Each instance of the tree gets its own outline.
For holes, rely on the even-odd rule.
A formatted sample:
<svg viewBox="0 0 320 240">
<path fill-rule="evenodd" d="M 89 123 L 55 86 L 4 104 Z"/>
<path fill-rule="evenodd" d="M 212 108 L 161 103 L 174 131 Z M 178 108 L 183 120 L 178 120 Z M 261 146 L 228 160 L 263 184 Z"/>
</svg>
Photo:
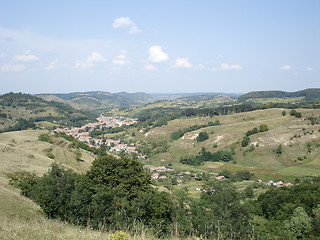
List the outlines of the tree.
<svg viewBox="0 0 320 240">
<path fill-rule="evenodd" d="M 287 231 L 296 238 L 299 239 L 303 238 L 307 239 L 306 235 L 311 228 L 311 219 L 303 207 L 297 207 L 294 211 L 292 217 L 284 222 L 284 226 Z"/>
<path fill-rule="evenodd" d="M 247 136 L 243 137 L 243 139 L 241 145 L 243 147 L 244 147 L 248 146 L 250 139 L 248 136 Z"/>
<path fill-rule="evenodd" d="M 286 116 L 286 111 L 284 109 L 282 112 L 282 116 Z"/>
<path fill-rule="evenodd" d="M 209 137 L 207 133 L 205 132 L 200 132 L 197 138 L 196 137 L 197 142 L 202 142 L 208 139 Z"/>
<path fill-rule="evenodd" d="M 269 130 L 269 129 L 267 124 L 261 124 L 259 130 L 260 128 L 260 132 L 264 132 Z"/>
<path fill-rule="evenodd" d="M 80 161 L 82 156 L 82 152 L 81 154 L 80 150 L 76 149 L 74 152 L 74 153 L 76 160 Z"/>
<path fill-rule="evenodd" d="M 282 146 L 283 145 L 279 144 L 275 151 L 275 152 L 277 155 L 281 155 L 282 153 Z"/>
</svg>

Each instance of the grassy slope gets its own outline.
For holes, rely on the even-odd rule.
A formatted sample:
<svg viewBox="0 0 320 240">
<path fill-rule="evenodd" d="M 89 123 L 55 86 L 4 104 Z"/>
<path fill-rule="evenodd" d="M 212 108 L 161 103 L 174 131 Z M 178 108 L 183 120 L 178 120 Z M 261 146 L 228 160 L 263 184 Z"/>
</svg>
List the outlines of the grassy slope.
<svg viewBox="0 0 320 240">
<path fill-rule="evenodd" d="M 75 171 L 82 172 L 86 171 L 90 166 L 94 158 L 91 154 L 82 150 L 82 161 L 76 161 L 69 143 L 63 139 L 54 137 L 52 133 L 53 144 L 45 142 L 38 141 L 38 136 L 47 131 L 41 130 L 27 130 L 23 131 L 11 132 L 0 134 L 0 239 L 27 239 L 62 239 L 110 239 L 110 231 L 96 231 L 86 228 L 63 223 L 57 220 L 53 220 L 47 219 L 38 206 L 31 200 L 21 195 L 19 190 L 14 188 L 8 184 L 8 178 L 6 174 L 23 170 L 37 173 L 40 175 L 46 172 L 51 164 L 55 161 L 60 164 Z M 137 240 L 156 239 L 153 235 L 143 231 L 133 235 L 129 239 Z M 54 160 L 44 156 L 49 148 L 52 148 L 52 153 L 56 156 Z M 173 237 L 169 239 L 180 239 Z"/>
<path fill-rule="evenodd" d="M 55 139 L 53 144 L 37 141 L 38 136 L 45 131 L 33 131 L 29 131 L 13 132 L 0 134 L 0 215 L 0 239 L 105 239 L 108 235 L 101 232 L 93 231 L 89 229 L 72 226 L 61 222 L 47 219 L 42 213 L 41 209 L 34 203 L 30 200 L 20 195 L 19 190 L 8 185 L 7 173 L 23 170 L 40 174 L 46 173 L 53 160 L 45 156 L 46 149 L 52 148 L 52 152 L 56 155 L 55 161 L 77 171 L 83 171 L 87 169 L 94 158 L 88 153 L 82 151 L 84 162 L 77 162 L 69 148 L 67 142 L 62 139 Z"/>
<path fill-rule="evenodd" d="M 197 124 L 203 124 L 213 120 L 218 119 L 222 122 L 222 126 L 217 126 L 209 127 L 185 134 L 185 136 L 176 141 L 170 143 L 170 147 L 168 153 L 160 154 L 152 158 L 150 163 L 156 165 L 162 165 L 171 162 L 175 168 L 180 170 L 195 169 L 209 170 L 216 172 L 222 169 L 236 170 L 241 169 L 247 169 L 259 176 L 267 178 L 271 175 L 275 177 L 282 174 L 287 175 L 301 176 L 312 175 L 312 176 L 319 175 L 320 165 L 320 150 L 314 146 L 312 153 L 307 155 L 307 159 L 301 161 L 297 161 L 297 157 L 306 155 L 307 143 L 312 143 L 320 141 L 319 125 L 311 125 L 309 121 L 303 119 L 313 114 L 319 116 L 320 110 L 298 109 L 303 115 L 302 120 L 294 117 L 287 114 L 284 118 L 281 113 L 284 109 L 268 109 L 244 113 L 225 116 L 177 119 L 172 121 L 166 126 L 150 130 L 146 135 L 148 139 L 153 141 L 164 140 L 170 141 L 170 134 L 180 128 Z M 199 167 L 191 167 L 187 165 L 183 165 L 179 163 L 180 157 L 194 155 L 201 151 L 202 146 L 212 152 L 234 145 L 236 152 L 234 158 L 237 162 L 236 164 L 228 163 L 213 163 L 209 162 Z M 240 142 L 247 131 L 255 127 L 259 127 L 263 123 L 267 123 L 270 129 L 268 132 L 260 133 L 250 136 L 250 143 L 257 143 L 261 146 L 256 147 L 254 151 L 243 154 L 249 147 L 241 148 Z M 206 131 L 209 135 L 209 139 L 201 143 L 197 143 L 194 139 L 200 131 Z M 280 143 L 283 148 L 283 153 L 278 157 L 273 151 Z M 290 139 L 296 134 L 302 137 Z M 214 149 L 213 146 L 216 143 L 218 147 Z"/>
</svg>

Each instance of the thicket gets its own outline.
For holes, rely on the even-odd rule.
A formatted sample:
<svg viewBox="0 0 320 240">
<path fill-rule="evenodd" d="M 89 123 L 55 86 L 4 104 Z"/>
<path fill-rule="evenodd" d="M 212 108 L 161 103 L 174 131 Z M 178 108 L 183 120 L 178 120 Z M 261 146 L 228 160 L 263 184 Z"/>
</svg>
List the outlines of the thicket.
<svg viewBox="0 0 320 240">
<path fill-rule="evenodd" d="M 320 233 L 320 182 L 312 184 L 302 184 L 289 187 L 277 188 L 273 188 L 260 195 L 254 203 L 255 204 L 256 214 L 260 215 L 266 218 L 268 221 L 256 228 L 259 232 L 269 235 L 269 239 L 319 239 Z"/>
<path fill-rule="evenodd" d="M 210 161 L 215 162 L 228 162 L 232 160 L 233 160 L 234 151 L 231 149 L 221 150 L 214 153 L 210 153 L 212 152 L 206 150 L 204 146 L 201 151 L 198 155 L 191 157 L 185 157 L 180 159 L 180 163 L 185 164 L 196 166 L 198 166 L 202 164 L 204 162 Z"/>
<path fill-rule="evenodd" d="M 139 229 L 147 229 L 153 232 L 157 237 L 166 236 L 193 236 L 212 239 L 218 238 L 223 239 L 247 239 L 253 236 L 252 227 L 249 223 L 251 218 L 246 207 L 240 203 L 241 196 L 229 183 L 209 182 L 203 186 L 203 191 L 199 200 L 191 198 L 186 190 L 179 190 L 172 194 L 157 191 L 150 184 L 150 174 L 144 171 L 142 165 L 136 161 L 123 158 L 119 159 L 109 156 L 104 156 L 96 159 L 89 171 L 84 174 L 78 174 L 54 164 L 49 171 L 40 178 L 29 175 L 19 175 L 11 177 L 11 183 L 19 187 L 30 184 L 24 188 L 24 194 L 35 201 L 49 218 L 55 218 L 67 222 L 97 229 L 106 229 L 132 231 Z"/>
<path fill-rule="evenodd" d="M 290 111 L 290 115 L 293 116 L 298 117 L 296 118 L 301 118 L 302 116 L 302 114 L 301 113 L 296 111 L 296 109 L 295 111 L 294 109 Z"/>
<path fill-rule="evenodd" d="M 215 122 L 210 121 L 206 124 L 200 125 L 195 125 L 181 129 L 180 129 L 176 131 L 171 133 L 170 138 L 173 140 L 177 140 L 183 136 L 185 135 L 183 134 L 190 132 L 195 131 L 199 129 L 211 126 L 216 126 L 221 125 L 220 121 L 218 120 L 213 121 Z"/>
<path fill-rule="evenodd" d="M 36 127 L 33 120 L 31 119 L 27 120 L 23 118 L 19 118 L 16 123 L 12 126 L 10 126 L 2 130 L 0 130 L 0 133 L 3 132 L 19 131 L 29 129 L 36 129 Z"/>
</svg>

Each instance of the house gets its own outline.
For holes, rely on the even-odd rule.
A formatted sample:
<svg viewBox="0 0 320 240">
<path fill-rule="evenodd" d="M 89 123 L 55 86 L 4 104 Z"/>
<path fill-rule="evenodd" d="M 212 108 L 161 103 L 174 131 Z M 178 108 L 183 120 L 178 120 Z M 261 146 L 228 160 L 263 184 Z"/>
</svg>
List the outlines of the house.
<svg viewBox="0 0 320 240">
<path fill-rule="evenodd" d="M 284 183 L 283 185 L 284 187 L 288 187 L 293 186 L 293 184 L 289 182 L 290 183 Z"/>
<path fill-rule="evenodd" d="M 260 179 L 256 181 L 258 182 L 257 183 L 261 184 L 262 183 L 263 183 L 261 179 Z"/>
<path fill-rule="evenodd" d="M 269 185 L 270 186 L 274 184 L 275 183 L 271 180 L 270 179 L 267 183 L 267 185 Z"/>
<path fill-rule="evenodd" d="M 200 188 L 196 188 L 196 191 L 201 191 L 201 189 Z"/>
<path fill-rule="evenodd" d="M 166 176 L 160 176 L 159 179 L 166 179 L 168 177 Z"/>
<path fill-rule="evenodd" d="M 151 171 L 161 172 L 165 172 L 167 170 L 165 166 L 162 166 L 158 167 L 150 168 Z"/>
<path fill-rule="evenodd" d="M 282 181 L 278 181 L 278 182 L 273 183 L 274 186 L 281 187 L 283 186 L 283 182 Z"/>
<path fill-rule="evenodd" d="M 226 179 L 225 176 L 220 176 L 216 177 L 216 180 L 221 181 Z"/>
<path fill-rule="evenodd" d="M 151 179 L 158 179 L 159 178 L 159 174 L 157 173 L 153 173 L 151 177 L 153 178 Z"/>
</svg>

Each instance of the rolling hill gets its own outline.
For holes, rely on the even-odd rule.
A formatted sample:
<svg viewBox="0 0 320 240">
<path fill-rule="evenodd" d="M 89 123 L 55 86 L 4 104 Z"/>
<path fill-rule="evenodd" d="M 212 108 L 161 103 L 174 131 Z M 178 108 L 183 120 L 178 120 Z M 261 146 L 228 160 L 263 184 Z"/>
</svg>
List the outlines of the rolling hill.
<svg viewBox="0 0 320 240">
<path fill-rule="evenodd" d="M 0 97 L 0 130 L 4 130 L 17 124 L 19 119 L 30 120 L 30 124 L 36 123 L 38 125 L 43 124 L 43 127 L 51 127 L 61 125 L 82 125 L 89 121 L 94 121 L 94 116 L 85 112 L 80 111 L 73 108 L 69 105 L 59 102 L 47 101 L 37 97 L 28 94 L 16 93 L 8 93 Z M 16 130 L 21 130 L 17 128 Z"/>
<path fill-rule="evenodd" d="M 310 101 L 319 100 L 320 98 L 320 89 L 318 88 L 315 88 L 311 89 L 307 89 L 299 91 L 294 92 L 274 91 L 258 91 L 250 92 L 240 96 L 238 99 L 241 102 L 250 100 L 261 99 L 268 99 L 272 102 L 273 101 L 269 99 L 279 98 L 283 99 L 288 98 L 299 98 L 295 100 L 306 101 Z"/>
<path fill-rule="evenodd" d="M 145 93 L 129 93 L 123 92 L 117 93 L 113 93 L 98 91 L 94 91 L 90 92 L 78 92 L 63 94 L 41 94 L 35 95 L 48 101 L 54 101 L 63 102 L 70 105 L 75 108 L 79 110 L 85 110 L 96 111 L 108 109 L 113 108 L 126 107 L 139 105 L 143 105 L 154 101 L 155 100 Z"/>
</svg>

